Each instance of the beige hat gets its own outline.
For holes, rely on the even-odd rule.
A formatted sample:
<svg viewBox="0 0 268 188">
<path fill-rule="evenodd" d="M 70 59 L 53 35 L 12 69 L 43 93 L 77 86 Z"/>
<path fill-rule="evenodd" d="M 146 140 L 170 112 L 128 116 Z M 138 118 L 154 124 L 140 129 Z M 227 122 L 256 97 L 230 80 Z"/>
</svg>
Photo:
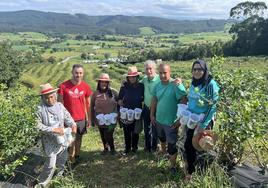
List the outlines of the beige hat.
<svg viewBox="0 0 268 188">
<path fill-rule="evenodd" d="M 49 83 L 45 83 L 47 84 L 40 85 L 40 95 L 48 94 L 51 93 L 56 92 L 59 88 L 54 89 Z"/>
<path fill-rule="evenodd" d="M 201 151 L 207 151 L 212 150 L 215 144 L 218 139 L 218 136 L 210 130 L 205 130 L 204 132 L 200 133 L 197 134 L 193 136 L 192 141 L 193 146 L 196 150 Z"/>
<path fill-rule="evenodd" d="M 142 73 L 137 71 L 137 67 L 135 66 L 130 66 L 132 67 L 128 67 L 128 73 L 125 75 L 128 77 L 132 77 L 137 76 L 142 74 Z"/>
<path fill-rule="evenodd" d="M 101 73 L 98 79 L 95 80 L 98 81 L 106 81 L 110 82 L 111 81 L 108 74 L 106 73 Z"/>
</svg>

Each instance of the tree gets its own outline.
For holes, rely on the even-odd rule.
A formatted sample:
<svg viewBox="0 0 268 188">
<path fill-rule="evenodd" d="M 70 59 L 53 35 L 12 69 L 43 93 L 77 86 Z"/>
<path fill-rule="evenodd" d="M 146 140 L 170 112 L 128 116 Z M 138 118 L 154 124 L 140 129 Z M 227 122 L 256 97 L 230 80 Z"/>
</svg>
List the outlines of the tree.
<svg viewBox="0 0 268 188">
<path fill-rule="evenodd" d="M 266 4 L 263 2 L 251 2 L 247 1 L 247 2 L 240 3 L 234 7 L 230 11 L 230 18 L 242 19 L 243 21 L 233 25 L 230 30 L 230 33 L 236 34 L 233 37 L 235 41 L 232 46 L 234 54 L 241 55 L 252 55 L 267 54 L 267 52 L 262 49 L 266 47 L 259 44 L 266 44 L 267 42 L 262 43 L 264 42 L 259 39 L 264 39 L 265 42 L 268 38 L 262 36 L 266 36 L 265 29 L 266 23 L 267 23 L 263 17 L 261 17 L 267 8 Z"/>
<path fill-rule="evenodd" d="M 52 64 L 56 62 L 56 58 L 54 56 L 50 56 L 47 60 L 48 62 L 52 63 Z"/>
<path fill-rule="evenodd" d="M 267 8 L 266 4 L 263 2 L 253 2 L 247 1 L 238 4 L 230 10 L 230 17 L 234 19 L 246 19 L 254 16 L 258 16 L 260 17 L 264 14 L 264 10 L 268 9 Z"/>
<path fill-rule="evenodd" d="M 21 55 L 17 52 L 13 50 L 12 49 L 10 45 L 6 44 L 0 44 L 0 73 L 1 71 L 0 78 L 0 83 L 4 84 L 8 87 L 14 86 L 15 83 L 19 78 L 23 69 L 25 64 L 23 60 Z"/>
</svg>

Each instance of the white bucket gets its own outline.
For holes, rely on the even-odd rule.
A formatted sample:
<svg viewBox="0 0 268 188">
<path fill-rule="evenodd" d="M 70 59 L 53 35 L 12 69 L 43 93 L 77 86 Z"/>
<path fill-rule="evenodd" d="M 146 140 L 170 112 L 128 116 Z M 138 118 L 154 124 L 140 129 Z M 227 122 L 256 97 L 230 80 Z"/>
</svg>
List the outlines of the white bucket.
<svg viewBox="0 0 268 188">
<path fill-rule="evenodd" d="M 204 119 L 205 115 L 206 114 L 202 113 L 200 114 L 199 115 L 199 121 L 202 121 Z"/>
<path fill-rule="evenodd" d="M 121 108 L 120 111 L 120 118 L 124 120 L 127 119 L 127 110 L 129 109 L 125 108 Z"/>
<path fill-rule="evenodd" d="M 65 128 L 64 131 L 65 136 L 67 140 L 69 146 L 74 140 L 74 138 L 72 134 L 72 130 L 69 126 L 68 128 Z"/>
<path fill-rule="evenodd" d="M 105 116 L 104 114 L 105 124 L 106 125 L 108 125 L 106 126 L 111 125 L 111 115 L 110 114 L 106 114 Z"/>
<path fill-rule="evenodd" d="M 190 129 L 194 129 L 198 123 L 199 121 L 200 116 L 196 114 L 192 113 L 189 118 L 187 125 L 188 128 Z"/>
<path fill-rule="evenodd" d="M 105 123 L 105 121 L 104 114 L 98 114 L 96 117 L 97 121 L 98 119 L 98 124 L 100 125 L 104 125 Z"/>
<path fill-rule="evenodd" d="M 58 143 L 60 144 L 64 144 L 65 142 L 65 140 L 64 135 L 58 135 L 57 138 Z"/>
<path fill-rule="evenodd" d="M 187 125 L 189 118 L 191 114 L 191 112 L 187 110 L 183 110 L 181 113 L 180 124 L 183 125 Z"/>
<path fill-rule="evenodd" d="M 110 119 L 111 124 L 116 124 L 117 122 L 117 118 L 118 114 L 116 113 L 110 113 L 110 115 L 111 121 Z"/>
<path fill-rule="evenodd" d="M 134 111 L 135 117 L 133 117 L 137 120 L 139 120 L 141 116 L 142 111 L 143 110 L 139 108 L 135 108 Z"/>
<path fill-rule="evenodd" d="M 134 110 L 130 109 L 128 110 L 127 111 L 127 120 L 129 121 L 133 121 L 134 119 Z"/>
<path fill-rule="evenodd" d="M 177 118 L 180 118 L 181 117 L 181 113 L 183 110 L 187 110 L 188 106 L 184 104 L 180 103 L 176 106 L 178 106 L 177 111 Z"/>
</svg>

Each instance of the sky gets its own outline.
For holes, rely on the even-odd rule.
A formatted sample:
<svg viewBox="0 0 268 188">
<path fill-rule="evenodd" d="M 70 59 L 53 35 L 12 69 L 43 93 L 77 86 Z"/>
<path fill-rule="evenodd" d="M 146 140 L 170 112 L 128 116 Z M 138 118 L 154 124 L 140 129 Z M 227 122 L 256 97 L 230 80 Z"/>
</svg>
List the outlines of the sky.
<svg viewBox="0 0 268 188">
<path fill-rule="evenodd" d="M 227 19 L 229 18 L 229 12 L 232 7 L 243 1 L 239 0 L 0 0 L 0 11 L 34 10 L 38 10 L 48 12 L 71 13 L 69 14 L 81 13 L 89 15 L 117 15 L 140 16 L 151 16 L 175 19 Z M 268 0 L 263 1 L 268 5 Z M 251 0 L 253 3 L 259 0 Z"/>
</svg>

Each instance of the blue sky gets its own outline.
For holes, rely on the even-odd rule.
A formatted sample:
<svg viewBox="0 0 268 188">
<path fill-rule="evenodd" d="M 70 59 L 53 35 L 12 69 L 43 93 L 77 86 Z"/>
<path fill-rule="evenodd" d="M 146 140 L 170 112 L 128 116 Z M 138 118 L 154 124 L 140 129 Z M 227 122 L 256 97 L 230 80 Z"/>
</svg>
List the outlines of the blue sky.
<svg viewBox="0 0 268 188">
<path fill-rule="evenodd" d="M 90 15 L 118 15 L 141 16 L 152 16 L 168 18 L 175 19 L 205 19 L 209 18 L 222 19 L 228 19 L 230 9 L 242 1 L 240 0 L 170 0 L 0 0 L 0 11 L 30 10 L 39 10 L 48 12 L 58 12 L 74 14 L 77 13 L 82 13 Z"/>
</svg>

